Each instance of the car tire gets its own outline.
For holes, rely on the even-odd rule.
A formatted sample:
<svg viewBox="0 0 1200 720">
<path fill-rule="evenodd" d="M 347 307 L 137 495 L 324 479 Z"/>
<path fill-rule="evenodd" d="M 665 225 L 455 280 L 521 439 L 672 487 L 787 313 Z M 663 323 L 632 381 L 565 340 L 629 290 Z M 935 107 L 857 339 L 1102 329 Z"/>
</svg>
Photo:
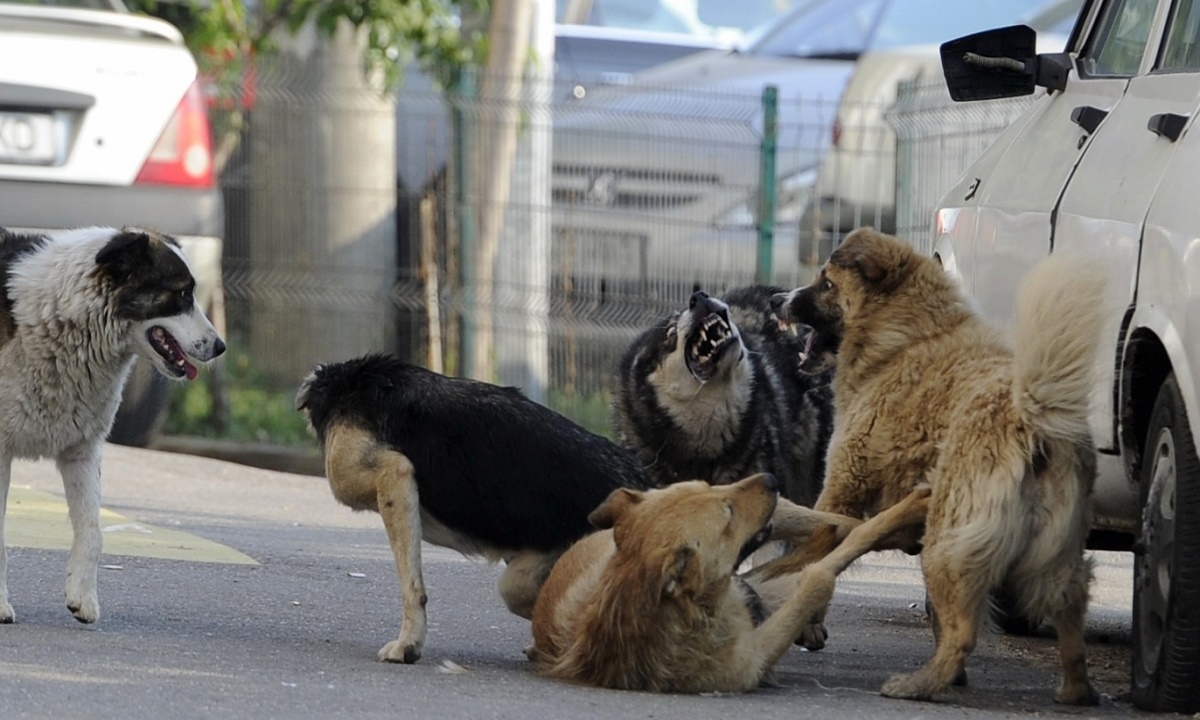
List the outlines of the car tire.
<svg viewBox="0 0 1200 720">
<path fill-rule="evenodd" d="M 169 380 L 148 364 L 137 360 L 124 387 L 122 401 L 108 437 L 109 442 L 134 447 L 147 447 L 155 439 L 165 422 L 170 405 L 172 388 Z"/>
<path fill-rule="evenodd" d="M 1132 701 L 1139 709 L 1189 713 L 1200 709 L 1197 690 L 1200 667 L 1200 589 L 1200 477 L 1200 464 L 1180 390 L 1174 375 L 1169 375 L 1160 389 L 1150 419 L 1140 481 L 1143 517 L 1134 573 L 1132 653 Z"/>
</svg>

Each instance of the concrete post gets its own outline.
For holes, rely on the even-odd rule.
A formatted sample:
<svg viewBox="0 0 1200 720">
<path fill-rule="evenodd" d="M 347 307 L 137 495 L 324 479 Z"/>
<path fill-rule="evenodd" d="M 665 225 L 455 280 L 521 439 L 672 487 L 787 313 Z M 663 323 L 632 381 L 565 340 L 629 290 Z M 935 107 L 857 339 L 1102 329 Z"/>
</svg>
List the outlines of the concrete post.
<svg viewBox="0 0 1200 720">
<path fill-rule="evenodd" d="M 345 22 L 331 39 L 307 26 L 296 35 L 279 37 L 280 53 L 265 63 L 259 78 L 257 104 L 251 116 L 250 301 L 248 345 L 252 365 L 283 384 L 299 381 L 315 363 L 345 359 L 371 351 L 391 351 L 396 343 L 397 311 L 389 296 L 396 279 L 395 101 L 364 77 L 363 39 Z"/>
</svg>

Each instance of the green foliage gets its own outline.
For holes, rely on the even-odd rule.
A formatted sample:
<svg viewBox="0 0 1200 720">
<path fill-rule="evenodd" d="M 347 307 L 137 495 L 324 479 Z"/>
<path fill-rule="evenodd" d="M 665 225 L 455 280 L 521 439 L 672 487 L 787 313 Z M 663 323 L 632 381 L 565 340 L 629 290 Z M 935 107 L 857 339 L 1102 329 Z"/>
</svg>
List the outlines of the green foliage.
<svg viewBox="0 0 1200 720">
<path fill-rule="evenodd" d="M 303 415 L 294 409 L 295 390 L 277 390 L 251 366 L 248 357 L 244 353 L 230 355 L 225 359 L 227 374 L 225 381 L 229 407 L 227 428 L 219 428 L 214 421 L 214 400 L 209 384 L 204 382 L 187 383 L 176 390 L 165 430 L 169 434 L 219 438 L 236 441 L 269 443 L 278 445 L 316 447 L 316 441 L 309 432 Z"/>
<path fill-rule="evenodd" d="M 371 0 L 367 2 L 353 2 L 345 0 L 296 0 L 297 8 L 288 22 L 294 32 L 310 15 L 320 30 L 332 35 L 341 20 L 366 31 L 368 67 L 383 72 L 387 87 L 395 87 L 401 82 L 404 63 L 411 57 L 415 57 L 420 65 L 444 87 L 451 87 L 463 68 L 481 64 L 485 54 L 484 36 L 482 32 L 472 32 L 464 38 L 457 6 L 461 5 L 465 11 L 482 13 L 486 11 L 486 0 L 468 0 L 458 3 L 447 0 Z"/>
<path fill-rule="evenodd" d="M 485 17 L 489 0 L 265 0 L 252 4 L 234 0 L 126 0 L 131 9 L 164 17 L 178 24 L 202 68 L 223 90 L 240 79 L 247 59 L 274 51 L 274 34 L 280 30 L 295 32 L 310 20 L 321 31 L 331 35 L 342 20 L 367 33 L 366 69 L 380 73 L 388 90 L 400 85 L 405 65 L 413 58 L 446 88 L 451 87 L 463 68 L 482 64 L 486 49 L 484 34 L 479 29 L 463 34 L 461 16 Z"/>
<path fill-rule="evenodd" d="M 570 391 L 550 389 L 547 399 L 547 406 L 560 413 L 592 432 L 612 439 L 612 432 L 610 422 L 610 396 L 606 393 L 600 392 L 583 395 Z"/>
</svg>

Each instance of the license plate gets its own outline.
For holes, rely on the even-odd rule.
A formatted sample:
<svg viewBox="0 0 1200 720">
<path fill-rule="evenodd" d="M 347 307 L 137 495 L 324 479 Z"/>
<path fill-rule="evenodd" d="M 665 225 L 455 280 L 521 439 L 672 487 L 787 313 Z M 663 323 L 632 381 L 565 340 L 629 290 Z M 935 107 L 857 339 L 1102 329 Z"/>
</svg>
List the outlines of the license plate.
<svg viewBox="0 0 1200 720">
<path fill-rule="evenodd" d="M 58 144 L 56 138 L 56 124 L 54 116 L 50 114 L 6 111 L 0 111 L 0 163 L 10 163 L 44 165 L 54 164 L 58 159 Z"/>
</svg>

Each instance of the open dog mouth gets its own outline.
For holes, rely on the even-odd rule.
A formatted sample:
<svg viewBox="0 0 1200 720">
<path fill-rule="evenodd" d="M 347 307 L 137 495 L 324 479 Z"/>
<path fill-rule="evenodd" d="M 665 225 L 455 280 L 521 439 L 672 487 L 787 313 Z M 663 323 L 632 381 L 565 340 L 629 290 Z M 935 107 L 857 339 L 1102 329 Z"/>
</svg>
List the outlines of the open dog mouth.
<svg viewBox="0 0 1200 720">
<path fill-rule="evenodd" d="M 805 371 L 811 370 L 818 373 L 824 370 L 830 356 L 836 355 L 840 337 L 834 332 L 822 332 L 809 325 L 781 317 L 777 313 L 774 318 L 780 331 L 787 333 L 803 340 L 803 348 L 799 352 L 799 367 Z"/>
<path fill-rule="evenodd" d="M 741 565 L 751 554 L 763 546 L 769 540 L 772 530 L 772 525 L 769 523 L 758 531 L 743 545 L 738 554 L 738 558 L 734 565 L 735 569 Z"/>
<path fill-rule="evenodd" d="M 154 326 L 147 333 L 147 337 L 151 346 L 165 361 L 165 366 L 168 371 L 177 377 L 185 377 L 189 380 L 195 379 L 198 374 L 198 370 L 188 359 L 175 338 L 161 326 Z"/>
<path fill-rule="evenodd" d="M 698 381 L 705 382 L 714 376 L 718 363 L 725 353 L 736 344 L 736 338 L 727 319 L 716 313 L 710 313 L 700 323 L 698 328 L 689 334 L 685 348 L 685 361 L 689 370 Z"/>
</svg>

